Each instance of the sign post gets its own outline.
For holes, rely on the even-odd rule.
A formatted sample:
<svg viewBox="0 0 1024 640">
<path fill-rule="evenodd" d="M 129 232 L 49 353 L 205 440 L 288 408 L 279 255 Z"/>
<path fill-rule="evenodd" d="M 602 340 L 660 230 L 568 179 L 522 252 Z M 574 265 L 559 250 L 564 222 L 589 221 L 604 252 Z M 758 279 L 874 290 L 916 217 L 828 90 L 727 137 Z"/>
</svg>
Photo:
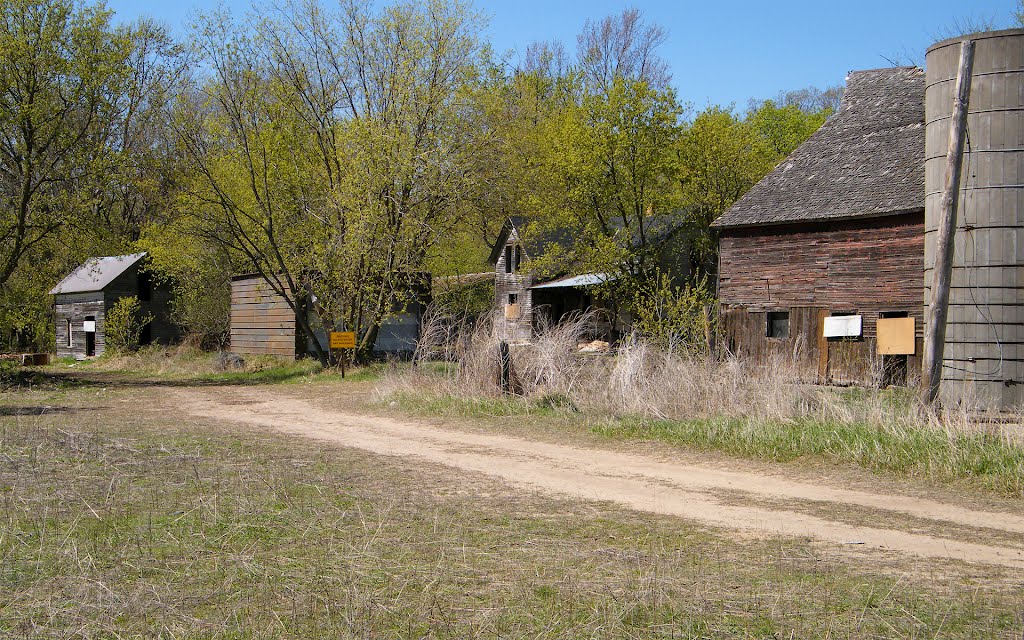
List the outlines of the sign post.
<svg viewBox="0 0 1024 640">
<path fill-rule="evenodd" d="M 332 350 L 338 349 L 342 350 L 351 349 L 356 349 L 355 332 L 331 332 L 329 336 L 329 349 Z M 344 379 L 345 375 L 345 356 L 343 352 L 340 357 L 342 378 Z"/>
</svg>

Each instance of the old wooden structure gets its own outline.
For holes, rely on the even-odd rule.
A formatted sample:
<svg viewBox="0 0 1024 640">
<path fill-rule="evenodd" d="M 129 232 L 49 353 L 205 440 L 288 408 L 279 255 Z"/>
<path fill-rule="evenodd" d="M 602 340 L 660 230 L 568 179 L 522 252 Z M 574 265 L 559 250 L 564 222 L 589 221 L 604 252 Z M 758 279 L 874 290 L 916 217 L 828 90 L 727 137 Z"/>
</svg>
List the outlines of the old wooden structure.
<svg viewBox="0 0 1024 640">
<path fill-rule="evenodd" d="M 525 218 L 515 217 L 508 219 L 498 237 L 490 255 L 490 261 L 494 266 L 495 307 L 499 310 L 498 333 L 502 340 L 520 344 L 530 342 L 541 325 L 555 324 L 572 315 L 590 311 L 596 311 L 592 337 L 611 340 L 628 328 L 628 319 L 610 309 L 611 305 L 596 296 L 596 289 L 610 277 L 600 273 L 588 273 L 565 275 L 555 278 L 539 279 L 527 265 L 528 259 L 541 257 L 546 243 L 566 243 L 569 239 L 550 234 L 527 239 L 523 233 L 526 223 Z"/>
<path fill-rule="evenodd" d="M 230 317 L 230 348 L 235 353 L 249 355 L 265 354 L 293 358 L 303 355 L 307 350 L 296 328 L 296 315 L 283 296 L 276 293 L 262 277 L 249 274 L 232 277 Z"/>
<path fill-rule="evenodd" d="M 180 338 L 180 330 L 170 319 L 171 288 L 166 282 L 153 279 L 146 268 L 146 252 L 128 255 L 91 258 L 68 275 L 49 292 L 55 296 L 56 338 L 56 353 L 58 357 L 71 357 L 82 359 L 102 354 L 106 346 L 105 326 L 107 313 L 122 298 L 135 295 L 141 303 L 141 311 L 144 316 L 152 316 L 153 320 L 143 327 L 140 339 L 141 344 L 158 343 L 166 344 Z"/>
<path fill-rule="evenodd" d="M 919 372 L 923 333 L 924 155 L 924 73 L 916 67 L 851 72 L 840 109 L 820 129 L 712 224 L 720 233 L 719 295 L 723 348 L 765 363 L 776 357 L 792 362 L 801 379 L 846 384 L 871 383 L 902 383 Z"/>
<path fill-rule="evenodd" d="M 244 355 L 268 354 L 291 358 L 299 358 L 313 352 L 315 344 L 303 337 L 299 330 L 296 314 L 284 297 L 275 292 L 262 276 L 254 273 L 232 277 L 230 332 L 230 347 L 232 352 Z M 373 350 L 379 356 L 408 356 L 414 351 L 419 338 L 422 322 L 430 297 L 430 280 L 428 274 L 417 274 L 409 288 L 407 300 L 393 300 L 392 312 L 381 324 Z M 307 315 L 312 326 L 319 327 L 320 323 L 309 301 L 303 301 L 298 311 Z M 322 329 L 318 329 L 315 336 L 322 348 L 328 349 L 328 335 Z"/>
</svg>

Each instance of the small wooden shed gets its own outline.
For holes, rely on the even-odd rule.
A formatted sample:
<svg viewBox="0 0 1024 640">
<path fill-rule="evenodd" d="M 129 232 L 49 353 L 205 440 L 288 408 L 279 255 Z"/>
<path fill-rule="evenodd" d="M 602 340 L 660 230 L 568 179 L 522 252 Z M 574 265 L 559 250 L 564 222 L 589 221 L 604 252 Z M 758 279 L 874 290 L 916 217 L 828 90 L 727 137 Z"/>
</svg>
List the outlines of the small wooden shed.
<svg viewBox="0 0 1024 640">
<path fill-rule="evenodd" d="M 924 233 L 924 72 L 914 67 L 851 72 L 841 107 L 821 128 L 712 224 L 720 233 L 719 298 L 724 345 L 731 352 L 765 362 L 774 357 L 793 358 L 803 379 L 848 384 L 904 382 L 908 371 L 919 371 L 922 348 Z"/>
<path fill-rule="evenodd" d="M 135 296 L 140 300 L 143 315 L 151 315 L 154 319 L 142 329 L 141 344 L 158 343 L 166 344 L 180 338 L 180 330 L 170 319 L 171 290 L 168 284 L 154 280 L 146 269 L 146 252 L 127 255 L 91 258 L 73 271 L 49 292 L 55 296 L 56 338 L 56 353 L 58 357 L 73 357 L 79 360 L 103 354 L 106 345 L 105 324 L 107 313 L 122 297 Z"/>
</svg>

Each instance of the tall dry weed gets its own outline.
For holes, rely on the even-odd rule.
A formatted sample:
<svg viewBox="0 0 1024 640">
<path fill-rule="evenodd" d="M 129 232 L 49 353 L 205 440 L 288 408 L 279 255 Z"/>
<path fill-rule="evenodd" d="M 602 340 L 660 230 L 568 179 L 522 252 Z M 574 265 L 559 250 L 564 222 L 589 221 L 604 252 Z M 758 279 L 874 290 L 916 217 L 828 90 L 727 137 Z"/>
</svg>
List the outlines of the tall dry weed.
<svg viewBox="0 0 1024 640">
<path fill-rule="evenodd" d="M 822 423 L 867 425 L 900 435 L 922 428 L 944 431 L 950 438 L 978 432 L 979 425 L 1014 422 L 1014 416 L 995 416 L 978 411 L 976 403 L 965 401 L 937 411 L 921 405 L 911 387 L 902 390 L 882 389 L 883 372 L 878 362 L 874 372 L 877 384 L 867 387 L 841 389 L 804 382 L 804 353 L 779 354 L 761 363 L 732 356 L 717 358 L 684 350 L 666 350 L 636 335 L 622 339 L 615 350 L 606 354 L 581 353 L 580 347 L 589 340 L 596 320 L 593 314 L 578 314 L 557 324 L 538 326 L 532 344 L 511 346 L 513 389 L 525 401 L 536 402 L 556 396 L 578 409 L 613 416 L 631 416 L 681 421 L 727 418 L 757 423 L 814 420 Z M 437 317 L 424 328 L 425 338 L 417 357 L 424 361 L 443 360 L 449 363 L 443 375 L 420 373 L 394 375 L 384 383 L 385 391 L 429 392 L 460 398 L 497 397 L 503 393 L 499 386 L 502 316 L 493 313 L 476 322 Z M 1016 416 L 1016 423 L 1024 422 L 1024 416 Z M 988 428 L 994 434 L 1008 431 Z"/>
</svg>

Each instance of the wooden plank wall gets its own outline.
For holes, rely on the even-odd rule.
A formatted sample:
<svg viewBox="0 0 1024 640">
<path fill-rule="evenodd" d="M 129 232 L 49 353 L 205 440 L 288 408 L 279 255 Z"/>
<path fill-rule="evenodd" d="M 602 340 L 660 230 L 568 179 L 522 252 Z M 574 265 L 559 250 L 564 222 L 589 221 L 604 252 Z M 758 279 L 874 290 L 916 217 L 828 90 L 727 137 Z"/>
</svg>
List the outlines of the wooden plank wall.
<svg viewBox="0 0 1024 640">
<path fill-rule="evenodd" d="M 876 380 L 882 363 L 875 354 L 875 333 L 878 316 L 885 312 L 903 312 L 916 319 L 916 352 L 906 363 L 912 377 L 919 370 L 923 336 L 923 211 L 914 213 L 859 221 L 821 223 L 723 231 L 720 246 L 720 270 L 719 293 L 724 346 L 738 355 L 764 362 L 786 358 L 795 365 L 800 379 L 845 384 L 869 384 Z M 834 313 L 855 313 L 864 316 L 863 335 L 859 340 L 825 340 L 822 336 L 821 318 Z M 782 340 L 765 337 L 767 311 L 790 311 L 790 338 Z"/>
<path fill-rule="evenodd" d="M 55 300 L 56 332 L 56 357 L 73 357 L 79 360 L 86 359 L 86 340 L 83 324 L 86 316 L 94 316 L 96 320 L 96 355 L 100 355 L 105 347 L 104 333 L 105 313 L 104 296 L 103 292 L 94 292 L 90 293 L 68 294 L 57 295 Z M 72 346 L 68 348 L 67 321 L 72 322 Z"/>
<path fill-rule="evenodd" d="M 275 293 L 267 282 L 258 276 L 239 276 L 232 280 L 230 334 L 230 345 L 233 352 L 244 355 L 268 354 L 294 358 L 302 351 L 297 348 L 297 334 L 295 314 L 283 297 Z"/>
</svg>

